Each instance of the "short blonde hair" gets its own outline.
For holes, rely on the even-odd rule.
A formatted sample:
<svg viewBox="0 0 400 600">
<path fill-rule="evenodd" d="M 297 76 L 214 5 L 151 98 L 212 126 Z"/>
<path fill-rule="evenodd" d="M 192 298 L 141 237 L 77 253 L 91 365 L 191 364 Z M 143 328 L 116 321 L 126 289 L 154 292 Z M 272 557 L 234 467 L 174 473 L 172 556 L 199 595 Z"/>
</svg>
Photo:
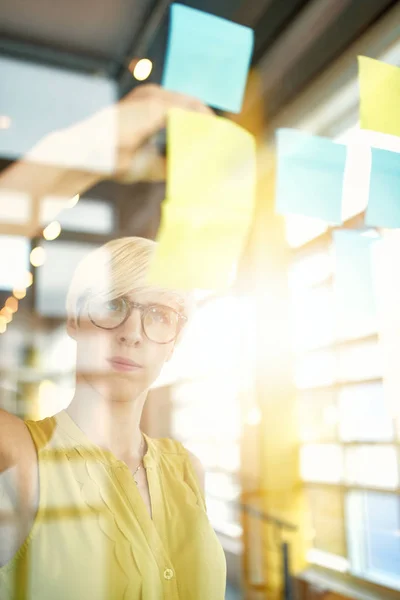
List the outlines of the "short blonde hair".
<svg viewBox="0 0 400 600">
<path fill-rule="evenodd" d="M 100 296 L 111 299 L 126 295 L 134 290 L 145 291 L 155 289 L 145 282 L 151 260 L 156 249 L 157 243 L 149 239 L 138 237 L 126 237 L 113 240 L 87 254 L 79 263 L 74 273 L 67 296 L 66 303 L 67 314 L 69 318 L 77 320 L 79 303 L 87 296 Z M 178 304 L 181 313 L 189 318 L 193 305 L 191 294 L 176 290 L 164 288 L 157 288 L 158 291 Z"/>
</svg>

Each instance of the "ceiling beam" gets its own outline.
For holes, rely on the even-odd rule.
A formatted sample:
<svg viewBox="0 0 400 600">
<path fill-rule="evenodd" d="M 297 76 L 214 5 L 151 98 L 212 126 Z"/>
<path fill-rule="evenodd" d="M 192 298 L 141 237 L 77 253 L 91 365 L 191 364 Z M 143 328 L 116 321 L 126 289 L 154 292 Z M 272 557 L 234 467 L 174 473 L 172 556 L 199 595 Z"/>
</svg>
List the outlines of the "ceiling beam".
<svg viewBox="0 0 400 600">
<path fill-rule="evenodd" d="M 112 71 L 112 63 L 108 60 L 101 58 L 90 57 L 90 56 L 57 50 L 48 46 L 40 45 L 13 39 L 2 36 L 0 39 L 0 54 L 5 56 L 48 66 L 50 66 L 92 74 L 98 74 L 110 76 Z"/>
</svg>

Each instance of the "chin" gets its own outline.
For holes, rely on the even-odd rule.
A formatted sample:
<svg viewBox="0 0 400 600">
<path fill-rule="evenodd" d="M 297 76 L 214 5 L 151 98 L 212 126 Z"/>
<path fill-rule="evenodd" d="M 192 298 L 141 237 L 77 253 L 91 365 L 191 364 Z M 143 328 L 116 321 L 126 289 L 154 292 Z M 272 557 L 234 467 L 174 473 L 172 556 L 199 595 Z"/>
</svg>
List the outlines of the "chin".
<svg viewBox="0 0 400 600">
<path fill-rule="evenodd" d="M 142 376 L 141 378 L 130 375 L 122 374 L 118 373 L 118 374 L 113 373 L 112 377 L 108 379 L 112 386 L 110 390 L 112 395 L 119 396 L 121 395 L 130 399 L 134 396 L 136 396 L 146 390 L 149 386 L 148 382 Z"/>
</svg>

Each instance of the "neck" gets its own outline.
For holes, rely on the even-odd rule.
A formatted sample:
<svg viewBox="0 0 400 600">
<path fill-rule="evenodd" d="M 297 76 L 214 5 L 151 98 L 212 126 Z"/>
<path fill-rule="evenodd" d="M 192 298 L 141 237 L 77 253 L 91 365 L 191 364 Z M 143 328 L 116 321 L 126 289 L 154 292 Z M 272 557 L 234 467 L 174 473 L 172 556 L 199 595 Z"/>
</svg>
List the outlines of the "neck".
<svg viewBox="0 0 400 600">
<path fill-rule="evenodd" d="M 147 395 L 147 390 L 141 392 L 135 397 L 128 400 L 122 400 L 112 396 L 107 390 L 96 387 L 84 380 L 78 379 L 74 396 L 67 410 L 68 414 L 91 441 L 95 444 L 112 452 L 118 459 L 123 460 L 141 458 L 143 454 L 142 441 L 142 435 L 140 429 L 140 424 L 143 408 Z"/>
</svg>

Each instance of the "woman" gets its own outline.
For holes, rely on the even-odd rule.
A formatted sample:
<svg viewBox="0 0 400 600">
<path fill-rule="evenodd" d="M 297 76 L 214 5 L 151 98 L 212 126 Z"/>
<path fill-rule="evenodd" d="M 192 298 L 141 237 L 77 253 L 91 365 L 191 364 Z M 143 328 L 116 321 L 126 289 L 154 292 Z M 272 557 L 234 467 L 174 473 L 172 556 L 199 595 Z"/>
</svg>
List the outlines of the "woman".
<svg viewBox="0 0 400 600">
<path fill-rule="evenodd" d="M 141 415 L 149 388 L 171 356 L 188 316 L 188 299 L 176 292 L 147 285 L 145 277 L 156 243 L 140 238 L 124 238 L 110 242 L 87 257 L 78 268 L 71 285 L 67 301 L 68 332 L 77 342 L 77 380 L 75 396 L 66 410 L 42 421 L 25 423 L 37 452 L 37 485 L 32 495 L 36 498 L 36 514 L 23 541 L 14 539 L 13 554 L 0 570 L 0 598 L 14 598 L 10 591 L 25 589 L 25 595 L 14 595 L 34 600 L 126 599 L 131 600 L 165 598 L 223 600 L 225 587 L 225 561 L 223 551 L 207 518 L 199 461 L 179 443 L 169 439 L 153 440 L 140 431 Z"/>
<path fill-rule="evenodd" d="M 109 243 L 82 262 L 73 279 L 67 301 L 68 332 L 77 342 L 77 376 L 76 393 L 68 409 L 40 422 L 24 421 L 0 410 L 0 599 L 24 598 L 28 600 L 154 600 L 164 598 L 172 600 L 220 600 L 224 599 L 226 567 L 223 551 L 207 519 L 200 463 L 180 445 L 171 439 L 153 440 L 140 431 L 140 420 L 148 389 L 171 356 L 188 316 L 188 300 L 179 293 L 146 285 L 146 275 L 155 243 L 139 238 L 126 238 Z M 147 132 L 151 133 L 164 124 L 161 110 Z M 171 101 L 169 97 L 163 100 L 164 115 Z"/>
</svg>

